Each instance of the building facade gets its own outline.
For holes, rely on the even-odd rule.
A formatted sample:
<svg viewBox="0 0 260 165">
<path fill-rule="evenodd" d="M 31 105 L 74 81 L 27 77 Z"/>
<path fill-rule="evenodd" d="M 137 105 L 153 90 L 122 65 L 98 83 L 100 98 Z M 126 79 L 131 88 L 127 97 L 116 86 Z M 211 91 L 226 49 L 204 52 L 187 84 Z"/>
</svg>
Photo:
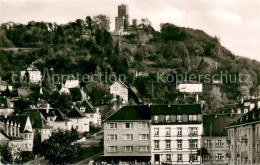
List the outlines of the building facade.
<svg viewBox="0 0 260 165">
<path fill-rule="evenodd" d="M 123 104 L 127 104 L 128 102 L 128 87 L 123 83 L 119 81 L 117 81 L 113 83 L 110 87 L 110 92 L 113 96 L 115 100 L 116 99 L 118 95 L 123 101 Z"/>
<path fill-rule="evenodd" d="M 241 165 L 248 164 L 246 165 L 260 164 L 260 117 L 259 110 L 258 108 L 254 108 L 254 109 L 246 114 L 245 114 L 233 123 L 227 127 L 228 133 L 228 139 L 230 140 L 229 149 L 230 153 L 230 157 L 229 164 L 232 165 Z"/>
<path fill-rule="evenodd" d="M 197 153 L 197 152 L 200 147 L 202 131 L 202 113 L 200 104 L 196 104 L 192 105 L 151 105 L 151 114 L 152 118 L 151 131 L 151 164 L 160 164 L 164 163 L 173 164 L 200 164 L 200 158 Z"/>
<path fill-rule="evenodd" d="M 97 108 L 95 109 L 93 105 L 89 103 L 90 102 L 86 99 L 84 99 L 80 104 L 78 107 L 81 112 L 84 113 L 89 120 L 89 124 L 92 125 L 97 126 L 101 126 L 101 114 L 99 112 L 99 108 Z"/>
<path fill-rule="evenodd" d="M 210 164 L 215 165 L 222 164 L 222 165 L 226 164 L 227 165 L 229 163 L 230 155 L 229 147 L 228 147 L 230 142 L 227 135 L 227 131 L 226 131 L 225 127 L 229 125 L 235 121 L 240 117 L 243 116 L 240 114 L 214 114 L 210 115 L 203 115 L 203 128 L 202 147 L 205 148 L 209 154 L 203 155 L 203 161 L 202 159 L 203 164 L 208 165 Z"/>
<path fill-rule="evenodd" d="M 107 162 L 111 163 L 122 164 L 147 164 L 150 160 L 150 116 L 150 111 L 148 106 L 125 106 L 104 120 L 104 158 Z"/>
</svg>

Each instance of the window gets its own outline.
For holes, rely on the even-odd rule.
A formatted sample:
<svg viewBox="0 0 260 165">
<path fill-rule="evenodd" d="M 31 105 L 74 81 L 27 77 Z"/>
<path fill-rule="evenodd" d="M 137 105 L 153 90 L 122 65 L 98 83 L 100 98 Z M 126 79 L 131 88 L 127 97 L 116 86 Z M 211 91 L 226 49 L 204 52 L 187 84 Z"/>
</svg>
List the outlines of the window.
<svg viewBox="0 0 260 165">
<path fill-rule="evenodd" d="M 204 160 L 210 160 L 210 155 L 204 155 Z"/>
<path fill-rule="evenodd" d="M 170 122 L 170 115 L 166 115 L 166 122 Z"/>
<path fill-rule="evenodd" d="M 177 115 L 177 122 L 181 122 L 181 115 Z"/>
<path fill-rule="evenodd" d="M 159 141 L 157 140 L 155 141 L 154 142 L 154 149 L 159 149 Z"/>
<path fill-rule="evenodd" d="M 124 146 L 124 152 L 133 152 L 133 146 Z"/>
<path fill-rule="evenodd" d="M 171 161 L 171 154 L 166 154 L 166 161 Z"/>
<path fill-rule="evenodd" d="M 182 140 L 177 140 L 177 149 L 180 150 L 182 149 Z"/>
<path fill-rule="evenodd" d="M 166 142 L 166 149 L 171 149 L 171 141 L 169 140 L 164 141 Z"/>
<path fill-rule="evenodd" d="M 217 161 L 218 160 L 222 160 L 222 153 L 217 153 L 215 157 Z"/>
<path fill-rule="evenodd" d="M 182 154 L 177 154 L 177 160 L 178 162 L 182 161 Z"/>
<path fill-rule="evenodd" d="M 117 150 L 117 146 L 108 146 L 107 149 L 108 152 L 116 152 Z"/>
<path fill-rule="evenodd" d="M 157 123 L 158 123 L 158 115 L 155 115 L 154 118 L 154 122 Z"/>
<path fill-rule="evenodd" d="M 147 134 L 139 134 L 139 140 L 148 140 L 149 139 L 149 135 Z"/>
<path fill-rule="evenodd" d="M 148 123 L 144 122 L 139 122 L 138 127 L 139 128 L 143 129 L 144 128 L 148 128 Z"/>
<path fill-rule="evenodd" d="M 171 128 L 167 128 L 165 129 L 166 133 L 166 136 L 171 136 Z"/>
<path fill-rule="evenodd" d="M 124 139 L 125 140 L 133 140 L 133 135 L 131 134 L 125 134 L 123 135 Z"/>
<path fill-rule="evenodd" d="M 197 115 L 193 115 L 193 121 L 197 121 Z"/>
<path fill-rule="evenodd" d="M 206 147 L 210 147 L 211 141 L 209 140 L 205 140 L 204 145 Z"/>
<path fill-rule="evenodd" d="M 113 90 L 116 91 L 118 90 L 118 87 L 113 87 Z"/>
<path fill-rule="evenodd" d="M 108 129 L 117 129 L 117 123 L 108 123 Z"/>
<path fill-rule="evenodd" d="M 197 154 L 189 154 L 189 159 L 190 157 L 189 161 L 193 162 L 198 160 L 198 158 Z"/>
<path fill-rule="evenodd" d="M 189 145 L 190 149 L 197 149 L 198 147 L 198 140 L 194 140 L 196 139 L 192 140 L 194 139 L 190 140 L 189 141 Z"/>
<path fill-rule="evenodd" d="M 182 128 L 180 127 L 181 128 L 177 128 L 177 136 L 182 136 Z"/>
<path fill-rule="evenodd" d="M 117 135 L 115 134 L 111 134 L 107 135 L 107 140 L 114 141 L 118 140 L 117 139 Z"/>
<path fill-rule="evenodd" d="M 159 136 L 159 128 L 154 128 L 154 136 Z"/>
<path fill-rule="evenodd" d="M 132 129 L 133 127 L 133 123 L 125 123 L 123 124 L 125 129 Z"/>
<path fill-rule="evenodd" d="M 190 127 L 189 130 L 189 136 L 197 136 L 198 134 L 198 128 L 196 127 Z"/>
<path fill-rule="evenodd" d="M 139 146 L 139 151 L 144 152 L 145 152 L 149 151 L 149 146 Z"/>
<path fill-rule="evenodd" d="M 222 147 L 224 144 L 223 145 L 222 140 L 217 140 L 215 144 L 216 147 Z"/>
</svg>

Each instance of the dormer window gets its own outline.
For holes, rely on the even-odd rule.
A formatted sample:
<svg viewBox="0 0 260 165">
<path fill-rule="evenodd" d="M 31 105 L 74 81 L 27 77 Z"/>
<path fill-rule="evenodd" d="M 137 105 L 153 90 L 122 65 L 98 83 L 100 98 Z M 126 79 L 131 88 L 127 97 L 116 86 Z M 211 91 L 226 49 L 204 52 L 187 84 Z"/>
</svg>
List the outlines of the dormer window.
<svg viewBox="0 0 260 165">
<path fill-rule="evenodd" d="M 177 122 L 181 122 L 182 118 L 181 120 L 181 115 L 177 115 Z"/>
<path fill-rule="evenodd" d="M 85 111 L 85 107 L 80 107 L 80 111 L 83 112 Z"/>
<path fill-rule="evenodd" d="M 170 115 L 166 115 L 166 122 L 170 122 Z"/>
<path fill-rule="evenodd" d="M 157 123 L 158 123 L 158 115 L 155 115 L 154 118 L 154 122 Z"/>
</svg>

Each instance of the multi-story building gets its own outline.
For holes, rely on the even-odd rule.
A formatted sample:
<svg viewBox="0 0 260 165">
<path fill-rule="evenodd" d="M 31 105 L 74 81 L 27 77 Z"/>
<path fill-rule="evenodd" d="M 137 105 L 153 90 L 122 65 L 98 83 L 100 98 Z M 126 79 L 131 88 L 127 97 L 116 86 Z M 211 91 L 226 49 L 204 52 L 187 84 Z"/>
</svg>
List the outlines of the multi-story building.
<svg viewBox="0 0 260 165">
<path fill-rule="evenodd" d="M 128 5 L 122 4 L 123 5 L 119 5 L 118 8 L 118 15 L 115 19 L 115 31 L 123 31 L 128 29 L 129 23 Z"/>
<path fill-rule="evenodd" d="M 128 86 L 124 84 L 124 83 L 120 81 L 117 81 L 113 83 L 110 87 L 110 92 L 113 96 L 115 100 L 117 97 L 118 96 L 122 99 L 124 104 L 128 103 Z"/>
<path fill-rule="evenodd" d="M 170 163 L 171 164 L 200 164 L 200 158 L 197 154 L 197 152 L 200 147 L 202 131 L 202 115 L 201 104 L 181 105 L 172 105 L 151 105 L 151 119 L 152 117 L 151 126 L 151 163 L 154 164 Z"/>
<path fill-rule="evenodd" d="M 89 120 L 89 124 L 92 125 L 97 126 L 101 126 L 101 114 L 99 112 L 99 108 L 96 108 L 96 111 L 92 104 L 91 105 L 87 99 L 84 99 L 80 104 L 78 107 L 80 111 L 86 115 Z"/>
<path fill-rule="evenodd" d="M 40 71 L 32 64 L 26 69 L 26 71 L 22 71 L 21 72 L 21 76 L 25 76 L 26 74 L 26 72 L 28 72 L 29 75 L 30 76 L 25 78 L 29 79 L 30 83 L 38 84 L 40 83 L 42 79 L 42 75 Z"/>
<path fill-rule="evenodd" d="M 19 149 L 23 151 L 32 151 L 33 145 L 34 134 L 32 128 L 32 124 L 29 117 L 27 116 L 6 116 L 0 118 L 0 144 L 5 144 L 3 143 L 9 142 L 10 146 Z"/>
<path fill-rule="evenodd" d="M 72 123 L 72 127 L 76 129 L 79 132 L 88 132 L 89 130 L 89 120 L 87 116 L 76 107 L 74 108 L 67 113 L 66 116 Z"/>
<path fill-rule="evenodd" d="M 139 106 L 125 106 L 120 109 L 106 119 L 104 121 L 104 159 L 109 163 L 113 162 L 117 164 L 136 164 L 134 165 L 140 164 L 149 163 L 151 154 L 150 149 L 150 122 L 151 118 L 150 113 L 150 107 L 143 105 Z"/>
<path fill-rule="evenodd" d="M 231 156 L 229 162 L 230 165 L 247 165 L 260 164 L 260 115 L 259 110 L 256 106 L 254 109 L 245 114 L 237 120 L 230 125 L 226 127 L 228 132 L 228 137 L 230 140 L 229 150 L 231 154 Z"/>
<path fill-rule="evenodd" d="M 203 128 L 202 147 L 203 147 L 207 150 L 208 154 L 207 155 L 203 155 L 202 163 L 206 165 L 209 164 L 215 165 L 222 164 L 228 164 L 230 157 L 229 144 L 230 142 L 227 136 L 227 132 L 225 128 L 225 127 L 229 125 L 235 121 L 240 117 L 243 115 L 239 114 L 213 114 L 211 115 L 203 115 Z"/>
</svg>

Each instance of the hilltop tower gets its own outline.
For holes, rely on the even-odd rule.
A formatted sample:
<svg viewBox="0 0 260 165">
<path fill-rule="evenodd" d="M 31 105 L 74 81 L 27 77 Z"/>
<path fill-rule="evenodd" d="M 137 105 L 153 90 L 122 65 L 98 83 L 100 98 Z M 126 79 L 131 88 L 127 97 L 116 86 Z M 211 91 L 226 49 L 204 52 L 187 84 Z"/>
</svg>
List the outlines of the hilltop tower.
<svg viewBox="0 0 260 165">
<path fill-rule="evenodd" d="M 128 29 L 129 23 L 128 5 L 122 4 L 118 6 L 118 15 L 115 19 L 115 31 L 124 31 Z"/>
</svg>

